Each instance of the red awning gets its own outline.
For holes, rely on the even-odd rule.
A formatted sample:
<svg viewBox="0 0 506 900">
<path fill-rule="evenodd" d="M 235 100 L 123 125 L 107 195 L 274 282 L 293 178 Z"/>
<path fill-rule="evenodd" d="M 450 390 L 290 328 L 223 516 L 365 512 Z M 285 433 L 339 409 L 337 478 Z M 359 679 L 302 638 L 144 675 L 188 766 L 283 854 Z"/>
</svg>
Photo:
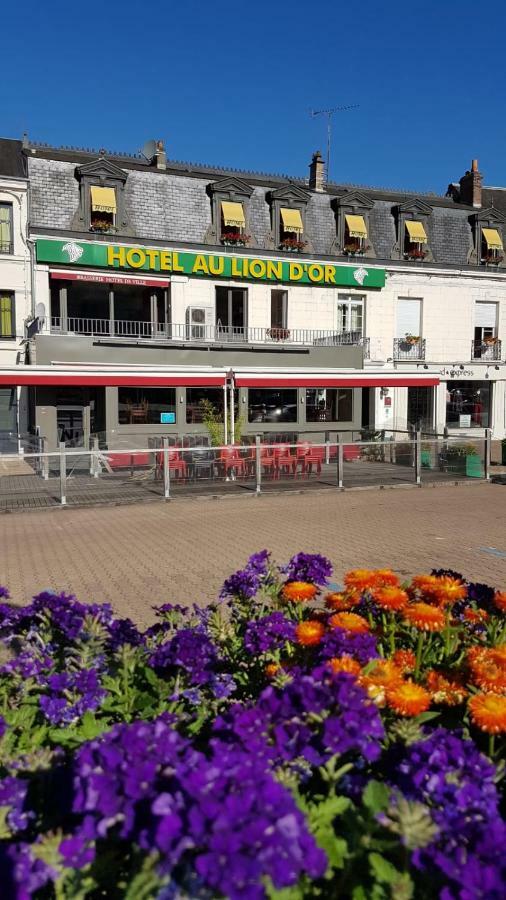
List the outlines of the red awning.
<svg viewBox="0 0 506 900">
<path fill-rule="evenodd" d="M 417 386 L 428 387 L 437 386 L 440 382 L 439 378 L 432 376 L 416 377 L 407 373 L 398 378 L 387 375 L 379 377 L 377 375 L 373 377 L 361 376 L 349 377 L 325 375 L 319 376 L 305 376 L 297 373 L 290 377 L 271 375 L 267 376 L 253 375 L 238 375 L 235 379 L 236 387 L 313 387 L 317 388 L 334 387 L 348 387 L 352 388 L 365 387 L 404 387 Z"/>
<path fill-rule="evenodd" d="M 95 372 L 89 370 L 69 369 L 54 367 L 39 368 L 26 366 L 7 370 L 0 370 L 0 385 L 17 386 L 57 386 L 61 387 L 104 386 L 158 387 L 171 386 L 223 386 L 226 380 L 225 374 L 182 372 L 173 373 L 151 371 L 130 372 L 99 369 Z"/>
<path fill-rule="evenodd" d="M 115 284 L 130 285 L 138 287 L 148 286 L 151 287 L 168 287 L 170 283 L 167 279 L 149 279 L 138 276 L 104 274 L 93 272 L 80 272 L 57 269 L 58 270 L 50 270 L 50 278 L 53 279 L 108 284 Z"/>
</svg>

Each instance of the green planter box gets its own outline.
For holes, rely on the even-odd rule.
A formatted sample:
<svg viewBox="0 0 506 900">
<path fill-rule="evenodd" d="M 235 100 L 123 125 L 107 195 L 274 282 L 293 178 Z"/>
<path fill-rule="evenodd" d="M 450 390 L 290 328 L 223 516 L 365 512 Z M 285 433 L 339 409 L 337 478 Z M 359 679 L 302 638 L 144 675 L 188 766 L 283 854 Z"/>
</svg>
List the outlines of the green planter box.
<svg viewBox="0 0 506 900">
<path fill-rule="evenodd" d="M 477 455 L 470 455 L 465 458 L 465 473 L 467 477 L 481 478 L 484 477 L 484 471 L 482 462 L 481 458 Z"/>
<path fill-rule="evenodd" d="M 431 450 L 421 450 L 421 466 L 424 468 L 431 468 L 432 464 L 431 457 Z"/>
</svg>

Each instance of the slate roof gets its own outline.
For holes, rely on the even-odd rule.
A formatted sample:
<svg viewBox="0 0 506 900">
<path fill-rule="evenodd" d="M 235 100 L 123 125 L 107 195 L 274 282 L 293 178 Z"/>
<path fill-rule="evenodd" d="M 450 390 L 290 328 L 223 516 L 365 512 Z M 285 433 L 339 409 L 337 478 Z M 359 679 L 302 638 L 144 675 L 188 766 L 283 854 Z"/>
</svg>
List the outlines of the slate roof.
<svg viewBox="0 0 506 900">
<path fill-rule="evenodd" d="M 473 243 L 471 219 L 476 210 L 457 201 L 455 196 L 345 184 L 329 183 L 324 192 L 309 191 L 308 179 L 209 166 L 195 163 L 167 160 L 167 169 L 157 169 L 155 159 L 151 163 L 142 157 L 101 150 L 64 147 L 55 148 L 25 141 L 24 146 L 31 186 L 31 228 L 47 234 L 53 230 L 72 231 L 79 204 L 79 187 L 75 168 L 103 156 L 128 173 L 125 188 L 125 204 L 129 226 L 124 237 L 141 242 L 175 242 L 190 246 L 205 244 L 211 220 L 211 203 L 208 190 L 209 184 L 232 175 L 249 184 L 253 190 L 249 202 L 249 215 L 252 238 L 248 249 L 268 251 L 270 226 L 269 192 L 292 183 L 310 193 L 306 214 L 306 230 L 315 256 L 327 257 L 335 255 L 336 219 L 332 201 L 358 189 L 374 202 L 369 212 L 369 236 L 378 261 L 392 260 L 396 234 L 394 210 L 400 204 L 419 198 L 432 210 L 428 223 L 429 242 L 434 262 L 457 267 L 466 265 Z M 483 207 L 492 205 L 506 215 L 506 189 L 483 188 Z M 11 143 L 10 157 L 15 160 L 19 154 L 20 142 L 0 141 L 0 170 L 2 163 L 2 145 Z M 4 157 L 9 159 L 9 152 L 4 150 Z"/>
</svg>

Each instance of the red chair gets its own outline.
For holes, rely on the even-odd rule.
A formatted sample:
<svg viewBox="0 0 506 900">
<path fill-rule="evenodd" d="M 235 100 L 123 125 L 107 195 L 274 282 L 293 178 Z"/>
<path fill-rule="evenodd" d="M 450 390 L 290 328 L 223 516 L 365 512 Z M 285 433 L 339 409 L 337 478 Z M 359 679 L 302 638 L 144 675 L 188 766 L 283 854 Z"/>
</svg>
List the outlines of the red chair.
<svg viewBox="0 0 506 900">
<path fill-rule="evenodd" d="M 272 453 L 268 448 L 262 446 L 260 452 L 260 457 L 261 467 L 262 473 L 272 474 L 274 478 L 276 477 L 277 465 L 277 461 L 275 457 Z"/>
<path fill-rule="evenodd" d="M 316 468 L 317 474 L 320 475 L 322 468 L 322 463 L 325 457 L 325 447 L 310 446 L 310 447 L 302 458 L 302 474 L 307 475 L 312 474 L 313 464 Z"/>
<path fill-rule="evenodd" d="M 360 458 L 360 446 L 353 444 L 348 445 L 343 445 L 343 457 L 344 461 L 354 461 Z"/>
<path fill-rule="evenodd" d="M 179 450 L 170 448 L 168 450 L 168 463 L 169 473 L 174 472 L 176 477 L 186 479 L 187 475 L 187 464 L 183 459 Z M 163 478 L 163 451 L 157 453 L 157 477 Z"/>
<path fill-rule="evenodd" d="M 312 446 L 310 442 L 302 442 L 297 444 L 296 449 L 296 474 L 299 467 L 302 474 L 305 470 L 305 460 L 306 456 L 311 450 Z"/>
<path fill-rule="evenodd" d="M 276 478 L 279 479 L 281 472 L 289 472 L 296 478 L 297 458 L 291 453 L 291 449 L 289 445 L 280 444 L 273 448 L 273 455 L 276 461 Z"/>
<path fill-rule="evenodd" d="M 106 452 L 105 457 L 112 469 L 119 469 L 139 467 L 148 467 L 152 464 L 150 452 L 112 453 Z"/>
<path fill-rule="evenodd" d="M 219 463 L 226 478 L 228 476 L 231 470 L 237 475 L 244 476 L 245 460 L 240 455 L 238 448 L 233 446 L 231 447 L 222 448 L 219 455 Z"/>
</svg>

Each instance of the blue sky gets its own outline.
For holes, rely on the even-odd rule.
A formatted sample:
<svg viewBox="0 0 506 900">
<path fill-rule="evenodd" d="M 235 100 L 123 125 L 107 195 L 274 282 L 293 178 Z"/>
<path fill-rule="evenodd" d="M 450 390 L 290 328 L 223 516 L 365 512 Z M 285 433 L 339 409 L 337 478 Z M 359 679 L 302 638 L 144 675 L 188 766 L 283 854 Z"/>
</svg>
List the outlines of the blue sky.
<svg viewBox="0 0 506 900">
<path fill-rule="evenodd" d="M 137 2 L 74 4 L 69 0 L 28 0 L 2 8 L 2 85 L 0 89 L 0 135 L 19 138 L 25 129 L 34 141 L 137 152 L 148 138 L 164 138 L 170 158 L 305 177 L 312 152 L 319 148 L 325 153 L 326 123 L 322 117 L 310 118 L 309 110 L 357 103 L 360 107 L 334 116 L 331 179 L 342 182 L 442 192 L 468 168 L 472 157 L 478 157 L 487 185 L 505 185 L 506 115 L 504 105 L 504 41 L 506 6 L 499 2 L 490 7 L 467 0 L 427 0 L 422 5 L 395 0 L 347 2 L 341 0 L 228 2 L 141 3 Z"/>
</svg>

